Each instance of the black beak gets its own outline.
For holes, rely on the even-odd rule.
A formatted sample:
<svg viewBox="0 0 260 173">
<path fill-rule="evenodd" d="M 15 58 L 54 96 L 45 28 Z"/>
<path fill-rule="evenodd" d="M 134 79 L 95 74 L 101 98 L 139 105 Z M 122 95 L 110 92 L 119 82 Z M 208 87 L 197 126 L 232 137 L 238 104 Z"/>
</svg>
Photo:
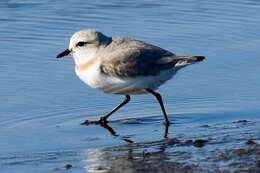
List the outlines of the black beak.
<svg viewBox="0 0 260 173">
<path fill-rule="evenodd" d="M 56 58 L 61 58 L 70 54 L 71 50 L 67 49 L 61 53 L 59 55 L 58 54 Z"/>
</svg>

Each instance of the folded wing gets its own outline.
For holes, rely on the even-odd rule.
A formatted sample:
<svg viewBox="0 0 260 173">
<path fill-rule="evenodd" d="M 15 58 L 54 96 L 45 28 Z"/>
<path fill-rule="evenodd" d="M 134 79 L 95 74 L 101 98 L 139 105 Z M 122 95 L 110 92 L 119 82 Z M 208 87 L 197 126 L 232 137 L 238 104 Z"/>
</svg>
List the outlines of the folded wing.
<svg viewBox="0 0 260 173">
<path fill-rule="evenodd" d="M 101 72 L 107 75 L 112 76 L 123 78 L 131 78 L 139 76 L 153 76 L 158 74 L 162 71 L 171 69 L 172 68 L 176 68 L 176 70 L 180 69 L 180 68 L 196 62 L 200 61 L 205 58 L 201 56 L 177 56 L 170 52 L 161 48 L 139 41 L 135 40 L 121 40 L 118 42 L 113 43 L 116 44 L 120 44 L 120 49 L 115 49 L 111 48 L 109 54 L 108 52 L 106 59 L 102 63 L 100 67 Z M 118 45 L 113 47 L 118 48 Z"/>
</svg>

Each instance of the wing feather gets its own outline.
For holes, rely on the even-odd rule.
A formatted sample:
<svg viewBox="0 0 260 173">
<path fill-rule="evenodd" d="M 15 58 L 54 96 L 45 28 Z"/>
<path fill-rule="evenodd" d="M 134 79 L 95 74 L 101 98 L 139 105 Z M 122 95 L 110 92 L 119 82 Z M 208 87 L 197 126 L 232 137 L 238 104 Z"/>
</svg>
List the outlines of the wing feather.
<svg viewBox="0 0 260 173">
<path fill-rule="evenodd" d="M 109 53 L 106 58 L 102 63 L 100 67 L 101 71 L 105 74 L 110 76 L 114 76 L 123 78 L 141 76 L 150 76 L 157 75 L 162 70 L 171 68 L 173 61 L 163 63 L 159 61 L 161 58 L 166 57 L 174 56 L 174 54 L 168 51 L 158 47 L 140 41 L 127 39 L 119 40 L 113 42 L 110 49 L 108 46 Z M 117 49 L 112 48 L 117 46 Z"/>
</svg>

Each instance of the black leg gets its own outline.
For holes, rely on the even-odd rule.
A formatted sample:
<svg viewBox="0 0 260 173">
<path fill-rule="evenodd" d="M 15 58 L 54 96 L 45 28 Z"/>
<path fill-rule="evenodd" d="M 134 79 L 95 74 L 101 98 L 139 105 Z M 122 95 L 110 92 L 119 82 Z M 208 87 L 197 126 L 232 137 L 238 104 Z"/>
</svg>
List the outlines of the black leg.
<svg viewBox="0 0 260 173">
<path fill-rule="evenodd" d="M 117 106 L 110 112 L 105 115 L 106 116 L 101 117 L 99 121 L 91 121 L 87 120 L 80 124 L 83 125 L 98 124 L 105 125 L 103 124 L 107 124 L 107 120 L 109 116 L 110 116 L 119 109 L 130 101 L 130 95 L 125 95 L 125 97 L 123 101 L 124 102 L 122 102 Z"/>
<path fill-rule="evenodd" d="M 164 107 L 163 101 L 160 94 L 150 89 L 147 89 L 145 90 L 155 96 L 159 103 L 164 116 L 165 122 L 164 124 L 167 126 L 171 125 L 170 124 L 169 120 L 168 119 L 167 114 Z"/>
<path fill-rule="evenodd" d="M 164 134 L 164 138 L 168 138 L 168 136 L 169 124 L 167 125 L 165 125 Z"/>
</svg>

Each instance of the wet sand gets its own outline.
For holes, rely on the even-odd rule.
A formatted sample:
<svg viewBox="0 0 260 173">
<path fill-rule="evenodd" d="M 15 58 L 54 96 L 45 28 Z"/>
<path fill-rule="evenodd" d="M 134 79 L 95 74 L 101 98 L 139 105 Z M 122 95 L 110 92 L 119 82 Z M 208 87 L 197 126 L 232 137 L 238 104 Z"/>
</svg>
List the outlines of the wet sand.
<svg viewBox="0 0 260 173">
<path fill-rule="evenodd" d="M 191 130 L 205 131 L 206 133 L 200 136 L 202 137 L 171 137 L 156 141 L 136 143 L 131 143 L 121 146 L 107 148 L 95 151 L 94 158 L 90 152 L 86 163 L 93 163 L 94 166 L 87 166 L 89 172 L 116 172 L 139 173 L 151 172 L 152 173 L 178 173 L 183 172 L 187 173 L 212 172 L 218 173 L 239 172 L 257 173 L 260 172 L 260 128 L 260 122 L 243 120 L 237 120 L 239 121 L 216 124 L 204 125 Z M 211 131 L 212 133 L 206 132 Z"/>
<path fill-rule="evenodd" d="M 4 156 L 0 158 L 0 164 L 5 172 L 30 172 L 34 171 L 41 172 L 107 172 L 113 173 L 117 172 L 124 173 L 143 173 L 147 172 L 156 173 L 181 173 L 179 172 L 192 173 L 210 172 L 219 173 L 260 173 L 260 121 L 252 119 L 241 119 L 233 121 L 210 123 L 203 121 L 200 123 L 187 124 L 178 131 L 178 124 L 172 124 L 166 137 L 163 130 L 163 126 L 157 121 L 162 117 L 150 117 L 146 118 L 119 120 L 110 122 L 109 126 L 103 127 L 96 125 L 81 127 L 86 129 L 90 128 L 103 129 L 102 134 L 107 136 L 106 141 L 114 140 L 118 142 L 110 147 L 103 143 L 104 147 L 82 148 L 77 148 L 69 150 L 61 150 L 29 154 Z M 97 138 L 86 138 L 86 143 L 96 142 L 101 141 Z M 147 136 L 153 136 L 153 139 L 146 140 Z M 137 130 L 134 135 L 133 130 Z"/>
</svg>

